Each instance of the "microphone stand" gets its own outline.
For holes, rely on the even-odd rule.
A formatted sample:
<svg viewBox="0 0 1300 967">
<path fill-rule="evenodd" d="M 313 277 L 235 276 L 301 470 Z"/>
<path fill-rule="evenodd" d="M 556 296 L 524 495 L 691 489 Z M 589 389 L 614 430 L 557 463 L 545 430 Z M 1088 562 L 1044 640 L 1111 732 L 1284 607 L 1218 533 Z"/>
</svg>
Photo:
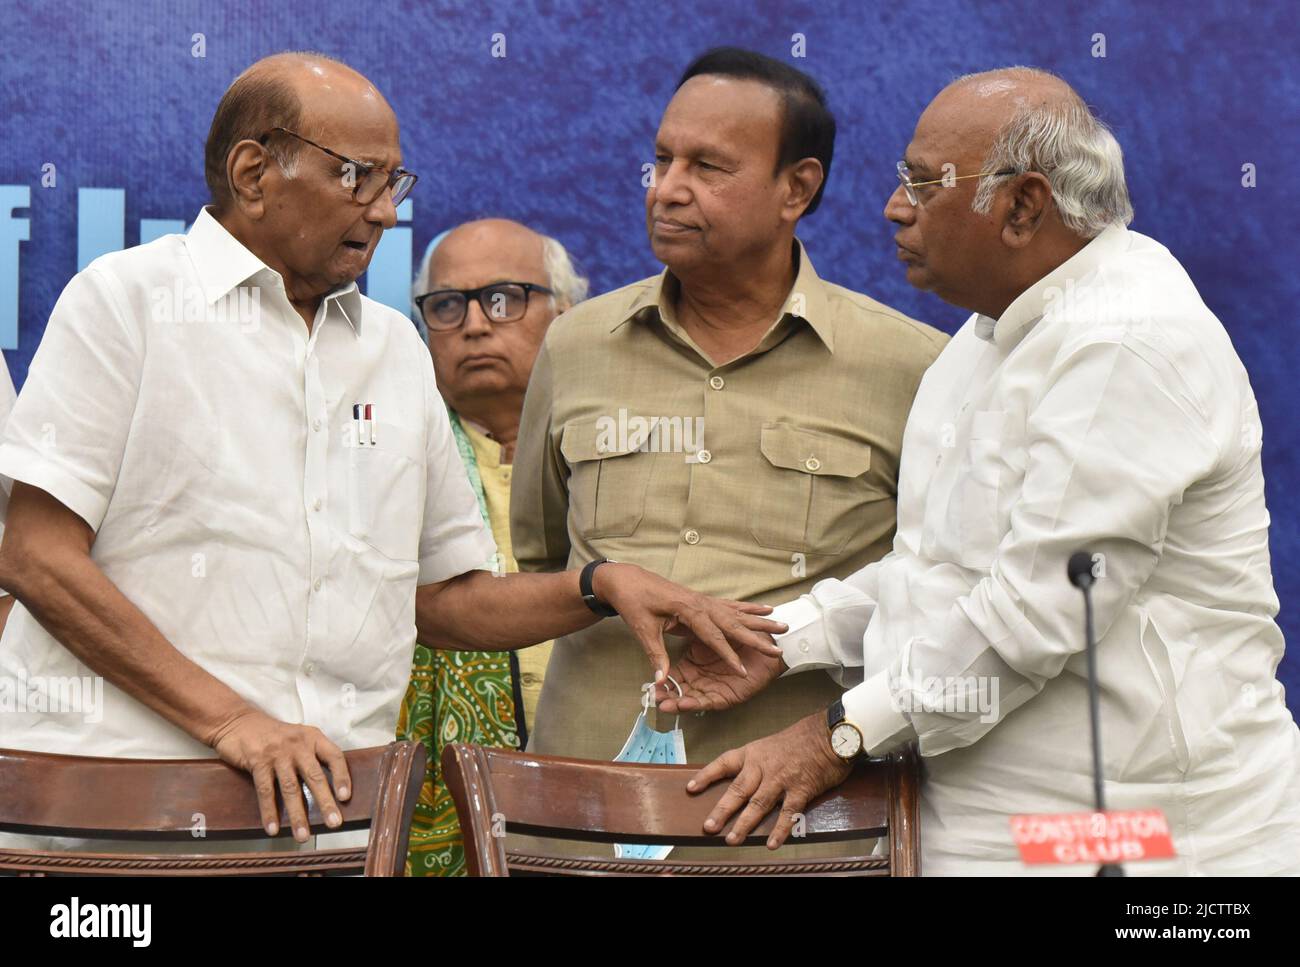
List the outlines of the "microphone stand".
<svg viewBox="0 0 1300 967">
<path fill-rule="evenodd" d="M 1072 555 L 1068 563 L 1068 573 L 1070 581 L 1081 590 L 1084 600 L 1086 649 L 1095 805 L 1096 811 L 1104 813 L 1106 809 L 1103 784 L 1100 727 L 1099 696 L 1096 667 L 1096 651 L 1091 591 L 1094 578 L 1092 571 L 1092 554 L 1086 551 L 1080 551 Z M 1099 867 L 1096 877 L 1122 877 L 1126 875 L 1121 864 L 1107 863 Z"/>
</svg>

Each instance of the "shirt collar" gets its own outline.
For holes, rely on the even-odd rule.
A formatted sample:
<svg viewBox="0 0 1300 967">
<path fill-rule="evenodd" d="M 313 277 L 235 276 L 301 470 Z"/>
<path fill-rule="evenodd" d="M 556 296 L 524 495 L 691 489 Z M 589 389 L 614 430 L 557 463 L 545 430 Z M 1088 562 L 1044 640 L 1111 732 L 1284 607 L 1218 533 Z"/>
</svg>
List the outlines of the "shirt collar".
<svg viewBox="0 0 1300 967">
<path fill-rule="evenodd" d="M 795 238 L 794 253 L 798 266 L 796 278 L 777 320 L 789 315 L 805 320 L 829 350 L 833 352 L 834 326 L 827 302 L 824 284 L 817 274 L 801 242 Z M 680 284 L 667 268 L 650 284 L 640 289 L 623 312 L 617 315 L 609 331 L 615 331 L 627 322 L 657 317 L 666 322 L 676 323 L 672 297 Z"/>
<path fill-rule="evenodd" d="M 480 466 L 490 469 L 499 469 L 501 465 L 501 446 L 492 436 L 486 427 L 480 425 L 457 412 L 458 417 L 470 440 L 475 453 L 475 460 Z"/>
<path fill-rule="evenodd" d="M 977 337 L 1006 351 L 1014 347 L 1044 314 L 1046 310 L 1068 283 L 1077 284 L 1127 246 L 1128 231 L 1123 225 L 1111 225 L 1106 228 L 1075 254 L 1020 294 L 997 319 L 981 314 L 976 316 L 974 332 Z"/>
<path fill-rule="evenodd" d="M 240 242 L 216 219 L 208 207 L 203 207 L 186 237 L 186 244 L 203 288 L 207 304 L 211 305 L 226 296 L 238 286 L 257 276 L 256 284 L 282 288 L 283 282 L 280 276 Z M 327 293 L 323 301 L 336 303 L 344 318 L 358 337 L 361 317 L 361 297 L 356 282 L 352 281 Z"/>
</svg>

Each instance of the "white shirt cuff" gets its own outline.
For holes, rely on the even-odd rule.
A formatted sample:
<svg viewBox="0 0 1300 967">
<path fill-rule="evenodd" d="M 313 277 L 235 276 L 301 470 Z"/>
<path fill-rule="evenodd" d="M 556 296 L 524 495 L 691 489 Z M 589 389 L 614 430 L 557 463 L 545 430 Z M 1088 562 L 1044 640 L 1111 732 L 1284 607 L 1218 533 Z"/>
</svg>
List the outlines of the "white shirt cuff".
<svg viewBox="0 0 1300 967">
<path fill-rule="evenodd" d="M 910 721 L 896 707 L 889 690 L 889 670 L 885 669 L 875 674 L 844 694 L 842 700 L 846 720 L 857 727 L 862 734 L 864 751 L 873 756 L 882 754 L 900 743 L 906 737 L 899 734 L 912 732 Z"/>
<path fill-rule="evenodd" d="M 768 618 L 787 624 L 790 630 L 782 635 L 774 636 L 774 640 L 782 650 L 784 662 L 789 669 L 783 676 L 816 669 L 837 669 L 841 667 L 832 654 L 827 640 L 821 608 L 811 596 L 807 595 L 777 607 Z"/>
</svg>

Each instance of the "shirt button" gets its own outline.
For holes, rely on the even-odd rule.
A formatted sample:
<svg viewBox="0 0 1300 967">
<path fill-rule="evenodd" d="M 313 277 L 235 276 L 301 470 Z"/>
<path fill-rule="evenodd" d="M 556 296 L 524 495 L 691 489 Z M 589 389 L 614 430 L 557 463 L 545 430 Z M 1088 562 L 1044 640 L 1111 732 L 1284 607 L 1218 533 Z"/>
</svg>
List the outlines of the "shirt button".
<svg viewBox="0 0 1300 967">
<path fill-rule="evenodd" d="M 312 430 L 318 432 L 321 427 L 321 423 L 320 419 L 315 419 L 312 424 Z"/>
<path fill-rule="evenodd" d="M 805 462 L 804 465 L 807 470 L 811 472 L 815 472 L 820 469 L 822 465 L 820 460 L 815 457 L 808 457 Z"/>
<path fill-rule="evenodd" d="M 801 652 L 806 653 L 810 650 L 810 646 L 807 640 L 800 640 L 798 644 Z"/>
<path fill-rule="evenodd" d="M 304 667 L 304 672 L 307 676 L 311 676 L 314 671 L 314 663 L 308 662 Z"/>
<path fill-rule="evenodd" d="M 724 380 L 721 376 L 715 375 L 710 378 L 709 384 L 713 390 L 722 390 L 725 384 Z"/>
<path fill-rule="evenodd" d="M 689 529 L 684 533 L 683 537 L 686 543 L 692 545 L 699 544 L 701 537 L 699 532 L 693 529 Z"/>
<path fill-rule="evenodd" d="M 707 450 L 700 450 L 697 454 L 697 461 L 702 464 L 706 464 L 710 462 L 712 458 L 711 452 Z"/>
<path fill-rule="evenodd" d="M 318 592 L 322 589 L 322 580 L 318 578 L 315 581 L 313 585 L 313 589 Z"/>
<path fill-rule="evenodd" d="M 316 498 L 313 504 L 313 510 L 320 511 L 322 507 L 322 502 L 320 498 Z"/>
</svg>

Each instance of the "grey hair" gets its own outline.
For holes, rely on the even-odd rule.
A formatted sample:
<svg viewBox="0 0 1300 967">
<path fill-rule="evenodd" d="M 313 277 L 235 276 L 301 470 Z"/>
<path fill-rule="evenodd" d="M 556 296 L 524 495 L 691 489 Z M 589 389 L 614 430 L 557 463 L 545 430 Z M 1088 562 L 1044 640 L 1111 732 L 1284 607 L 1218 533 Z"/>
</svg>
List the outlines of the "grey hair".
<svg viewBox="0 0 1300 967">
<path fill-rule="evenodd" d="M 1067 229 L 1089 240 L 1111 225 L 1129 225 L 1134 215 L 1125 180 L 1122 149 L 1109 128 L 1095 116 L 1081 97 L 1066 84 L 1068 94 L 1045 103 L 1023 104 L 998 133 L 984 163 L 984 172 L 1013 169 L 1017 172 L 1034 171 L 1044 174 L 1050 183 L 1054 203 Z M 953 83 L 1021 77 L 1050 78 L 1066 83 L 1049 72 L 1029 67 L 1014 67 L 962 76 Z M 973 211 L 984 215 L 990 211 L 994 194 L 1006 176 L 988 176 L 981 179 L 971 205 Z"/>
<path fill-rule="evenodd" d="M 564 311 L 582 301 L 587 297 L 589 289 L 589 280 L 578 272 L 566 249 L 558 240 L 548 236 L 543 236 L 543 250 L 544 266 L 551 289 L 555 292 L 552 297 L 552 306 L 559 311 Z"/>
<path fill-rule="evenodd" d="M 553 292 L 549 299 L 552 308 L 558 312 L 562 312 L 585 299 L 589 291 L 589 280 L 579 273 L 567 251 L 559 241 L 549 236 L 542 236 L 543 250 L 543 263 L 549 285 Z M 411 288 L 412 317 L 423 337 L 427 338 L 427 332 L 423 320 L 415 306 L 415 298 L 427 291 L 429 269 L 434 253 L 441 242 L 451 231 L 447 230 L 440 233 L 433 238 L 427 247 L 414 276 Z"/>
</svg>

